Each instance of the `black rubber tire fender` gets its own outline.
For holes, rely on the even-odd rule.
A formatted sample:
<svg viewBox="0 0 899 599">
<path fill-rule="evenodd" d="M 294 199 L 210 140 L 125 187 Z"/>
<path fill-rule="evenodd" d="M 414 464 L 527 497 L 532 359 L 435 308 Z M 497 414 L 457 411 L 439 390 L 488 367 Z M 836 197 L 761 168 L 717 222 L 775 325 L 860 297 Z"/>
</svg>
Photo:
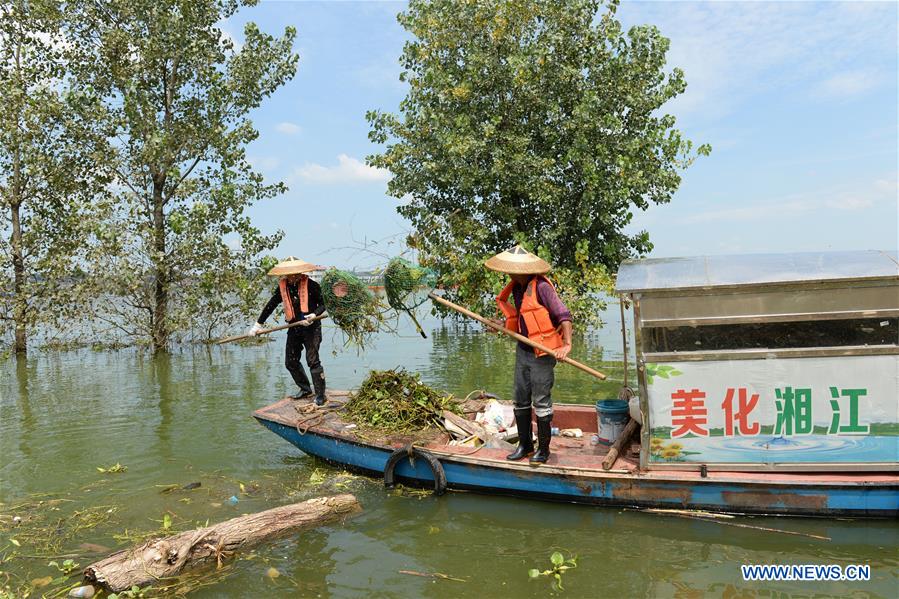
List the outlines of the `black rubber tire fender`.
<svg viewBox="0 0 899 599">
<path fill-rule="evenodd" d="M 426 450 L 409 445 L 394 451 L 389 457 L 385 466 L 384 473 L 384 484 L 386 488 L 391 488 L 395 486 L 395 469 L 398 463 L 407 458 L 414 463 L 414 458 L 420 458 L 428 464 L 433 474 L 434 480 L 434 494 L 438 496 L 444 494 L 447 484 L 445 473 L 441 464 L 435 456 Z"/>
</svg>

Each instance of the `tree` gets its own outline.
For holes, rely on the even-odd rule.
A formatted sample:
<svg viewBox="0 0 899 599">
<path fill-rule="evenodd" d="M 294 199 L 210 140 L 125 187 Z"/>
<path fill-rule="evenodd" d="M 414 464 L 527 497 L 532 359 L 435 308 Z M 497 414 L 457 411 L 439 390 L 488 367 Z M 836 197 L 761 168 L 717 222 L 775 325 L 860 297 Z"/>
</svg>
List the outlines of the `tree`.
<svg viewBox="0 0 899 599">
<path fill-rule="evenodd" d="M 0 298 L 0 321 L 11 324 L 14 331 L 14 352 L 26 353 L 28 333 L 38 324 L 53 324 L 70 319 L 82 304 L 78 301 L 81 279 L 78 274 L 93 228 L 105 206 L 94 201 L 96 192 L 105 181 L 93 166 L 91 131 L 84 117 L 90 113 L 92 101 L 88 94 L 72 94 L 65 91 L 64 40 L 60 33 L 61 12 L 59 3 L 52 0 L 15 0 L 0 8 L 0 96 L 3 100 L 3 112 L 0 118 L 0 279 L 4 292 Z"/>
<path fill-rule="evenodd" d="M 246 310 L 246 290 L 260 288 L 264 255 L 279 243 L 282 233 L 265 236 L 246 217 L 245 210 L 257 201 L 284 192 L 284 184 L 268 184 L 248 164 L 244 148 L 259 135 L 247 115 L 295 74 L 298 57 L 292 50 L 296 30 L 287 26 L 280 39 L 261 32 L 252 22 L 244 27 L 245 41 L 239 50 L 217 25 L 254 1 L 222 0 L 72 0 L 73 73 L 80 84 L 104 97 L 104 112 L 97 116 L 113 129 L 110 153 L 104 163 L 112 178 L 117 211 L 92 262 L 104 292 L 120 299 L 103 305 L 95 317 L 133 338 L 148 341 L 155 351 L 165 351 L 175 331 L 185 331 L 196 323 L 209 333 L 208 321 Z"/>
<path fill-rule="evenodd" d="M 665 71 L 669 43 L 654 26 L 637 26 L 625 33 L 616 17 L 617 0 L 611 1 L 600 16 L 600 3 L 593 0 L 491 0 L 458 2 L 450 0 L 413 0 L 398 20 L 414 38 L 403 46 L 401 79 L 410 87 L 400 106 L 401 116 L 379 111 L 369 111 L 370 139 L 387 149 L 368 158 L 369 165 L 389 169 L 393 176 L 388 185 L 389 194 L 406 200 L 397 211 L 412 222 L 409 244 L 420 251 L 421 261 L 436 268 L 449 294 L 464 303 L 486 310 L 491 293 L 498 292 L 503 278 L 484 271 L 483 259 L 520 241 L 555 264 L 554 276 L 581 323 L 597 321 L 598 291 L 610 289 L 611 277 L 622 259 L 647 253 L 652 247 L 647 232 L 627 233 L 634 211 L 669 201 L 680 182 L 680 170 L 711 149 L 704 145 L 696 148 L 674 128 L 675 118 L 661 111 L 666 102 L 686 90 L 681 70 Z"/>
</svg>

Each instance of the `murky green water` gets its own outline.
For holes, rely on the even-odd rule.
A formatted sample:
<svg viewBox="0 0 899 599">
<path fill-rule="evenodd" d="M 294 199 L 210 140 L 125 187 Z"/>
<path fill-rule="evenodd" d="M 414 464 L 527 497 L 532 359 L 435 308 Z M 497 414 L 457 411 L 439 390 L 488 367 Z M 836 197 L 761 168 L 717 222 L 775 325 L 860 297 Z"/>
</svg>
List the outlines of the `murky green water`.
<svg viewBox="0 0 899 599">
<path fill-rule="evenodd" d="M 899 596 L 899 523 L 883 521 L 857 522 L 798 519 L 752 518 L 739 522 L 833 537 L 825 541 L 637 512 L 453 493 L 440 498 L 384 491 L 379 480 L 345 475 L 303 454 L 254 422 L 249 413 L 292 390 L 283 363 L 282 337 L 259 347 L 194 348 L 156 359 L 132 350 L 113 352 L 34 352 L 27 361 L 11 359 L 0 365 L 0 516 L 0 584 L 23 589 L 31 580 L 58 574 L 46 554 L 70 557 L 83 567 L 96 558 L 81 543 L 92 543 L 114 548 L 130 544 L 120 536 L 158 530 L 167 511 L 176 530 L 323 494 L 349 491 L 358 496 L 365 512 L 346 523 L 317 529 L 267 546 L 234 562 L 223 579 L 193 591 L 195 597 L 309 596 L 314 597 L 544 597 L 642 597 Z M 383 336 L 361 356 L 353 350 L 324 354 L 329 384 L 344 389 L 357 385 L 368 369 L 401 366 L 421 373 L 428 382 L 462 396 L 479 387 L 510 397 L 513 344 L 475 330 L 430 323 L 427 342 L 405 328 L 401 337 Z M 871 564 L 871 582 L 743 583 L 738 566 L 749 563 Z M 602 385 L 574 369 L 558 367 L 555 400 L 591 402 L 617 393 L 617 383 Z M 615 321 L 579 344 L 573 355 L 592 364 L 621 359 L 617 325 Z M 577 555 L 579 567 L 564 576 L 564 593 L 553 592 L 547 579 L 528 581 L 527 570 L 549 567 L 549 555 L 555 550 Z M 465 578 L 466 583 L 400 574 L 400 569 Z M 165 485 L 201 482 L 199 490 L 162 493 Z M 96 470 L 119 462 L 128 468 L 123 474 L 101 474 Z M 28 509 L 11 509 L 29 498 L 46 502 Z M 16 529 L 9 518 L 22 513 L 27 521 Z M 46 534 L 40 540 L 28 534 L 39 525 Z M 325 334 L 329 351 L 340 342 Z M 281 574 L 275 579 L 265 576 L 272 566 Z"/>
</svg>

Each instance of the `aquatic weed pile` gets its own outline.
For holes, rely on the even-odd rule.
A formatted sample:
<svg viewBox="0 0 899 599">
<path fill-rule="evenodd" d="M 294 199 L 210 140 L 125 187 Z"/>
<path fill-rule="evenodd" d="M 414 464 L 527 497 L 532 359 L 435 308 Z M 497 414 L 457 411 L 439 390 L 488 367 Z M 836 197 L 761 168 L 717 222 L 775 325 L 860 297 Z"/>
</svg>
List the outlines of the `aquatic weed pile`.
<svg viewBox="0 0 899 599">
<path fill-rule="evenodd" d="M 440 392 L 421 382 L 419 375 L 409 373 L 402 369 L 381 371 L 372 370 L 357 391 L 351 395 L 346 410 L 349 419 L 360 425 L 365 425 L 387 432 L 413 432 L 428 428 L 442 427 L 443 419 L 442 415 L 445 410 L 460 413 L 459 403 L 453 396 Z"/>
<path fill-rule="evenodd" d="M 348 343 L 353 343 L 360 347 L 364 347 L 365 343 L 372 334 L 378 331 L 383 320 L 381 308 L 377 299 L 364 282 L 351 273 L 331 268 L 324 274 L 321 284 L 323 299 L 329 315 L 338 327 L 346 334 Z"/>
</svg>

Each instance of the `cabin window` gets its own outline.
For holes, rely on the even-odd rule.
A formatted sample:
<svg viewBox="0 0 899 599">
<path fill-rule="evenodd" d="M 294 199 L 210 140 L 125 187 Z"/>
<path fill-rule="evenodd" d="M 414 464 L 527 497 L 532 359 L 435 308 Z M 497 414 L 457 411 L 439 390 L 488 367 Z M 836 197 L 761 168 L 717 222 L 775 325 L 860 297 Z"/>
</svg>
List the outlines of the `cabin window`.
<svg viewBox="0 0 899 599">
<path fill-rule="evenodd" d="M 646 352 L 674 352 L 754 349 L 773 349 L 856 346 L 899 345 L 899 317 L 836 320 L 734 324 L 701 326 L 655 327 L 644 329 Z"/>
</svg>

